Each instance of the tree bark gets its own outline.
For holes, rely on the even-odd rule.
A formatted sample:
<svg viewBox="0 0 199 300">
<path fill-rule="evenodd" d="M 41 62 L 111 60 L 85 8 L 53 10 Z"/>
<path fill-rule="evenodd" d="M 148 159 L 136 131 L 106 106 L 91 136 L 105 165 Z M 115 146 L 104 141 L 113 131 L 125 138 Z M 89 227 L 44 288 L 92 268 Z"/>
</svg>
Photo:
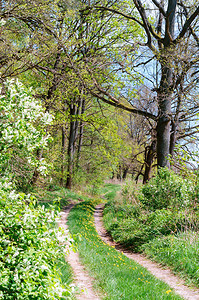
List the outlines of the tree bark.
<svg viewBox="0 0 199 300">
<path fill-rule="evenodd" d="M 174 51 L 174 46 L 171 44 L 174 38 L 175 20 L 175 16 L 177 0 L 169 0 L 166 15 L 165 29 L 164 48 L 161 53 L 160 64 L 161 62 L 161 78 L 160 85 L 158 91 L 158 109 L 157 132 L 157 163 L 158 167 L 170 167 L 169 159 L 170 149 L 170 136 L 171 114 L 171 100 L 172 92 L 171 88 L 172 84 L 172 51 Z"/>
<path fill-rule="evenodd" d="M 73 170 L 74 162 L 75 148 L 75 144 L 77 139 L 79 122 L 78 118 L 80 110 L 80 106 L 78 102 L 79 101 L 74 101 L 74 102 L 70 104 L 70 115 L 71 119 L 70 124 L 69 141 L 68 142 L 68 149 L 67 153 L 68 157 L 67 179 L 66 184 L 66 188 L 71 189 L 72 187 L 72 182 Z"/>
<path fill-rule="evenodd" d="M 148 148 L 147 150 L 146 148 L 145 161 L 145 169 L 143 179 L 143 184 L 147 183 L 148 182 L 150 178 L 150 174 L 152 167 L 154 156 L 156 151 L 156 147 L 157 141 L 155 140 L 153 140 L 151 144 Z"/>
<path fill-rule="evenodd" d="M 77 152 L 77 162 L 76 164 L 78 170 L 79 168 L 79 164 L 80 160 L 81 150 L 83 142 L 83 141 L 84 125 L 82 119 L 80 122 L 79 136 L 79 140 Z M 81 115 L 83 115 L 85 111 L 85 99 L 83 99 L 81 105 L 82 103 L 81 111 Z"/>
<path fill-rule="evenodd" d="M 169 83 L 171 74 L 171 70 L 166 70 L 162 77 L 163 77 L 163 81 L 165 81 L 165 83 L 161 85 L 160 92 L 158 93 L 159 111 L 157 123 L 157 161 L 158 167 L 170 167 L 169 161 L 169 157 L 170 151 L 169 152 L 170 144 L 170 135 L 171 113 L 171 96 L 169 92 L 168 93 L 169 87 Z M 163 85 L 167 85 L 164 88 Z"/>
<path fill-rule="evenodd" d="M 127 176 L 129 168 L 128 166 L 127 166 L 123 168 L 123 172 L 122 179 L 124 179 L 125 180 Z"/>
<path fill-rule="evenodd" d="M 61 174 L 60 185 L 63 186 L 64 184 L 64 164 L 65 156 L 66 140 L 66 129 L 64 125 L 62 127 L 62 141 L 61 156 Z"/>
<path fill-rule="evenodd" d="M 172 70 L 168 67 L 163 66 L 162 69 L 162 76 L 158 93 L 158 98 L 159 110 L 157 124 L 157 163 L 158 167 L 170 167 L 169 159 L 170 149 L 170 135 L 171 113 L 171 97 L 170 86 L 172 75 Z"/>
</svg>

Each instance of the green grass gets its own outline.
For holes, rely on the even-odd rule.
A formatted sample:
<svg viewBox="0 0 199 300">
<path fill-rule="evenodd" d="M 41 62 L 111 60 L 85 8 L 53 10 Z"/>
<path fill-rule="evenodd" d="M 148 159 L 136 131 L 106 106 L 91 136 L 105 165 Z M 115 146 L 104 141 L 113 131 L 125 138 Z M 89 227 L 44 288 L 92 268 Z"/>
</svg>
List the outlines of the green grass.
<svg viewBox="0 0 199 300">
<path fill-rule="evenodd" d="M 164 265 L 168 266 L 177 274 L 185 279 L 187 283 L 199 287 L 199 234 L 197 233 L 198 219 L 197 217 L 198 211 L 193 212 L 192 210 L 177 210 L 165 209 L 149 212 L 142 209 L 136 204 L 127 204 L 121 200 L 116 199 L 116 200 L 108 202 L 104 210 L 103 220 L 106 228 L 116 242 L 118 242 L 136 252 L 143 252 L 155 261 Z M 183 231 L 186 227 L 190 230 Z M 195 232 L 191 231 L 195 228 Z"/>
<path fill-rule="evenodd" d="M 57 186 L 55 190 L 49 190 L 51 191 L 43 189 L 38 189 L 32 193 L 37 199 L 39 205 L 44 205 L 46 209 L 50 208 L 51 210 L 52 206 L 56 209 L 57 209 L 61 210 L 71 202 L 76 203 L 78 202 L 86 199 L 85 197 L 74 192 L 70 190 L 64 188 L 58 187 Z"/>
<path fill-rule="evenodd" d="M 84 199 L 84 197 L 79 195 L 72 191 L 68 190 L 64 188 L 57 187 L 53 190 L 38 189 L 32 194 L 37 198 L 38 202 L 38 205 L 44 206 L 47 209 L 52 209 L 60 211 L 62 209 L 66 206 L 72 201 L 73 203 L 77 203 L 79 201 Z M 73 283 L 73 274 L 72 269 L 70 265 L 65 259 L 64 254 L 57 260 L 56 265 L 56 267 L 62 283 L 65 287 Z M 70 299 L 76 299 L 72 291 L 71 292 Z M 54 224 L 55 227 L 57 227 L 57 224 Z"/>
<path fill-rule="evenodd" d="M 123 299 L 127 300 L 138 299 L 143 300 L 178 299 L 182 299 L 181 297 L 174 294 L 168 285 L 157 279 L 153 276 L 145 269 L 133 261 L 129 259 L 124 255 L 115 250 L 115 248 L 105 244 L 98 235 L 95 228 L 93 215 L 94 207 L 90 200 L 76 205 L 71 211 L 69 215 L 68 222 L 69 229 L 72 234 L 80 233 L 81 239 L 77 240 L 78 248 L 82 261 L 88 268 L 90 273 L 95 279 L 95 286 L 105 294 L 104 299 Z"/>
<path fill-rule="evenodd" d="M 117 192 L 121 190 L 121 185 L 117 184 L 113 184 L 109 183 L 110 184 L 106 184 L 101 188 L 100 188 L 99 192 L 101 196 L 108 200 L 113 200 L 116 196 Z"/>
<path fill-rule="evenodd" d="M 144 252 L 151 258 L 160 263 L 171 267 L 175 272 L 180 274 L 185 279 L 188 284 L 194 284 L 199 288 L 199 233 L 189 232 L 184 233 L 180 233 L 176 235 L 171 235 L 166 237 L 155 239 L 151 242 L 143 246 Z"/>
<path fill-rule="evenodd" d="M 72 269 L 68 262 L 66 262 L 64 255 L 57 261 L 57 269 L 60 276 L 61 281 L 64 286 L 68 286 L 72 284 L 73 282 L 73 274 Z M 71 299 L 75 299 L 76 298 L 72 295 L 71 294 Z"/>
</svg>

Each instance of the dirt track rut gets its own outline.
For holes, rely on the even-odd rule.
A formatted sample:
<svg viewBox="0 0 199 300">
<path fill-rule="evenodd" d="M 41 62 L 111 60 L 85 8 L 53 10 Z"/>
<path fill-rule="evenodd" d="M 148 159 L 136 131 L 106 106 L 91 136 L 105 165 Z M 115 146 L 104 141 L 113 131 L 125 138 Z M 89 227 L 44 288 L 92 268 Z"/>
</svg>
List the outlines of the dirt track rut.
<svg viewBox="0 0 199 300">
<path fill-rule="evenodd" d="M 156 277 L 160 279 L 166 283 L 172 288 L 174 289 L 176 293 L 183 297 L 184 299 L 191 300 L 199 300 L 199 289 L 197 289 L 193 290 L 185 285 L 183 280 L 173 274 L 170 269 L 162 269 L 161 266 L 156 263 L 155 263 L 143 256 L 139 254 L 133 253 L 127 250 L 126 250 L 120 245 L 114 242 L 108 234 L 103 225 L 102 219 L 103 215 L 103 206 L 105 206 L 101 204 L 97 206 L 94 214 L 95 222 L 96 229 L 102 240 L 110 245 L 114 246 L 117 250 L 123 252 L 128 258 L 132 259 L 147 269 Z"/>
</svg>

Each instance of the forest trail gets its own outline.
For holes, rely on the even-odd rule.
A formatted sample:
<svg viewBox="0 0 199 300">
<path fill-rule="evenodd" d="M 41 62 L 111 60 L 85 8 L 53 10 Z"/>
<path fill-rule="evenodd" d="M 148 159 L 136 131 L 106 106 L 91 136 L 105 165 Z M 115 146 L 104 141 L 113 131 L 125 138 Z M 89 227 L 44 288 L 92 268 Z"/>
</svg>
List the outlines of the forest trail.
<svg viewBox="0 0 199 300">
<path fill-rule="evenodd" d="M 100 300 L 100 298 L 97 294 L 92 288 L 93 280 L 88 274 L 88 273 L 80 262 L 78 252 L 74 252 L 73 250 L 70 250 L 68 256 L 66 256 L 66 259 L 71 266 L 73 271 L 74 277 L 74 284 L 77 286 L 79 290 L 79 294 L 76 295 L 76 299 L 79 300 L 92 300 L 97 299 L 95 300 Z M 66 223 L 67 221 L 68 215 L 70 211 L 70 209 L 74 206 L 71 203 L 68 207 L 61 212 L 61 219 L 59 222 L 59 226 L 65 230 L 67 236 L 68 228 Z"/>
<path fill-rule="evenodd" d="M 162 269 L 159 264 L 155 263 L 143 256 L 125 249 L 120 245 L 114 242 L 109 235 L 105 229 L 102 220 L 103 213 L 103 209 L 104 205 L 100 203 L 96 208 L 94 215 L 95 225 L 97 231 L 102 240 L 109 245 L 114 246 L 116 250 L 120 251 L 129 258 L 135 261 L 144 267 L 157 278 L 167 283 L 170 287 L 174 289 L 177 294 L 188 300 L 199 300 L 199 289 L 192 289 L 186 286 L 183 280 L 176 276 L 167 268 Z M 88 275 L 88 273 L 83 266 L 80 261 L 78 252 L 70 250 L 69 254 L 66 258 L 72 268 L 74 276 L 74 284 L 79 288 L 79 294 L 75 295 L 77 300 L 99 300 L 103 298 L 93 289 L 93 285 L 94 279 Z M 59 226 L 63 228 L 67 236 L 68 228 L 66 222 L 71 208 L 74 206 L 71 204 L 61 212 L 61 218 L 59 222 Z"/>
<path fill-rule="evenodd" d="M 94 215 L 96 229 L 99 235 L 103 241 L 109 245 L 114 246 L 117 250 L 121 252 L 129 258 L 135 261 L 147 269 L 151 273 L 156 277 L 161 280 L 168 284 L 170 287 L 174 289 L 176 293 L 183 297 L 184 299 L 191 300 L 199 300 L 199 289 L 195 289 L 193 290 L 185 285 L 185 282 L 180 278 L 176 276 L 172 273 L 170 269 L 166 268 L 163 269 L 159 264 L 153 262 L 140 254 L 134 253 L 125 249 L 120 245 L 119 245 L 113 241 L 105 229 L 103 225 L 102 219 L 103 215 L 103 209 L 104 205 L 100 203 L 96 208 Z"/>
</svg>

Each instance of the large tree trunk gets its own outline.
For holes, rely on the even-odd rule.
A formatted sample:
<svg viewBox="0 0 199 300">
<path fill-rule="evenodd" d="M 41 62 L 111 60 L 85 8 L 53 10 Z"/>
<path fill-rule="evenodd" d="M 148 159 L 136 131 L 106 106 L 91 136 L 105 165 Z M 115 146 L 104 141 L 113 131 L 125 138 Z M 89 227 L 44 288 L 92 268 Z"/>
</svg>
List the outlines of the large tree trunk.
<svg viewBox="0 0 199 300">
<path fill-rule="evenodd" d="M 170 149 L 170 136 L 171 114 L 171 103 L 172 91 L 171 89 L 173 77 L 172 70 L 172 53 L 174 50 L 174 46 L 172 45 L 172 41 L 174 37 L 175 21 L 175 15 L 177 0 L 169 0 L 166 14 L 167 16 L 165 24 L 165 28 L 164 49 L 161 50 L 162 54 L 160 59 L 161 67 L 161 78 L 160 85 L 158 91 L 158 109 L 157 134 L 157 161 L 158 167 L 170 167 L 169 159 Z"/>
<path fill-rule="evenodd" d="M 172 159 L 174 155 L 174 150 L 176 142 L 176 136 L 178 123 L 174 121 L 172 121 L 171 131 L 170 142 L 170 155 Z"/>
<path fill-rule="evenodd" d="M 143 184 L 147 183 L 148 182 L 150 178 L 150 174 L 152 167 L 154 157 L 156 150 L 156 146 L 157 142 L 155 139 L 148 148 L 147 150 L 146 148 L 145 159 L 145 169 L 143 179 Z"/>
<path fill-rule="evenodd" d="M 172 159 L 174 155 L 174 151 L 177 137 L 177 131 L 179 123 L 179 117 L 182 100 L 183 90 L 182 84 L 181 83 L 178 93 L 178 100 L 176 110 L 175 116 L 173 120 L 172 121 L 171 131 L 170 144 L 170 153 Z"/>
<path fill-rule="evenodd" d="M 70 127 L 69 138 L 68 145 L 68 149 L 67 153 L 68 157 L 67 179 L 66 184 L 66 188 L 71 189 L 72 185 L 73 170 L 74 162 L 75 148 L 75 144 L 77 139 L 79 122 L 78 118 L 80 111 L 80 102 L 72 102 L 70 106 L 70 118 L 71 116 Z"/>
<path fill-rule="evenodd" d="M 170 134 L 171 112 L 171 96 L 169 92 L 169 84 L 170 80 L 171 72 L 170 70 L 166 70 L 165 74 L 163 74 L 162 86 L 164 84 L 165 88 L 160 87 L 160 91 L 158 94 L 159 110 L 159 114 L 157 124 L 157 163 L 158 167 L 170 167 L 169 161 L 170 147 Z"/>
<path fill-rule="evenodd" d="M 64 184 L 64 166 L 65 156 L 66 140 L 66 129 L 64 125 L 62 127 L 62 141 L 61 156 L 61 174 L 60 185 L 63 186 Z"/>
</svg>

